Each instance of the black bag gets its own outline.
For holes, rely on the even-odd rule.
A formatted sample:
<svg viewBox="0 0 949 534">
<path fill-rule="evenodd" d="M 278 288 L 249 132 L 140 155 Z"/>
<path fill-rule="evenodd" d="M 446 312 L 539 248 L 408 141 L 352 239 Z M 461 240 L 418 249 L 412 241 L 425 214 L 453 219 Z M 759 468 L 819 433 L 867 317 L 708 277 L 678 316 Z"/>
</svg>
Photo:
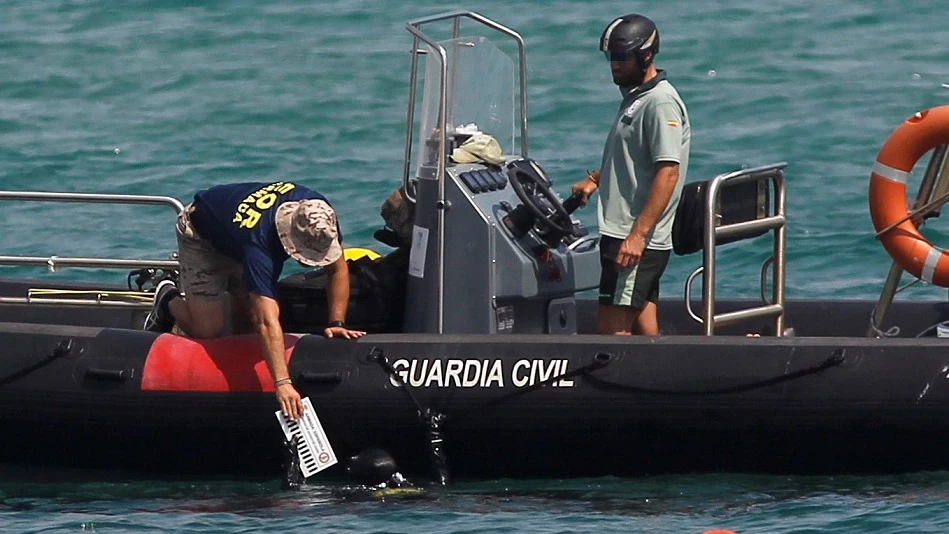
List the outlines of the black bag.
<svg viewBox="0 0 949 534">
<path fill-rule="evenodd" d="M 350 280 L 350 297 L 346 319 L 347 327 L 372 333 L 392 333 L 401 331 L 403 322 L 407 277 L 409 252 L 407 248 L 400 248 L 381 258 L 372 260 L 366 257 L 348 261 Z M 319 269 L 286 277 L 278 283 L 278 300 L 281 311 L 281 322 L 286 332 L 322 334 L 329 321 L 326 294 L 327 274 L 325 270 Z"/>
<path fill-rule="evenodd" d="M 708 181 L 689 182 L 684 185 L 674 219 L 672 231 L 673 249 L 677 255 L 686 255 L 704 249 L 704 216 L 708 185 Z M 724 186 L 720 191 L 720 209 L 722 217 L 721 224 L 729 224 L 761 218 L 769 212 L 770 198 L 766 180 Z M 715 245 L 722 245 L 762 235 L 769 230 L 763 229 L 751 233 L 717 240 Z"/>
</svg>

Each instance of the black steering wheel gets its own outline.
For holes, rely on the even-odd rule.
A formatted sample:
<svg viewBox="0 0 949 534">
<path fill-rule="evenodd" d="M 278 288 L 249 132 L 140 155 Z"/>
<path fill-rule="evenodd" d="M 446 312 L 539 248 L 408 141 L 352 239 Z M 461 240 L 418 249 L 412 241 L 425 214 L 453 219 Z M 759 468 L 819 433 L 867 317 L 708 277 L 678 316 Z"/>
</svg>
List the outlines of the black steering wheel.
<svg viewBox="0 0 949 534">
<path fill-rule="evenodd" d="M 573 225 L 570 215 L 554 192 L 550 188 L 550 181 L 542 169 L 532 160 L 528 158 L 522 158 L 511 162 L 507 166 L 507 173 L 515 193 L 524 206 L 534 215 L 538 224 L 549 231 L 565 234 L 570 233 Z"/>
</svg>

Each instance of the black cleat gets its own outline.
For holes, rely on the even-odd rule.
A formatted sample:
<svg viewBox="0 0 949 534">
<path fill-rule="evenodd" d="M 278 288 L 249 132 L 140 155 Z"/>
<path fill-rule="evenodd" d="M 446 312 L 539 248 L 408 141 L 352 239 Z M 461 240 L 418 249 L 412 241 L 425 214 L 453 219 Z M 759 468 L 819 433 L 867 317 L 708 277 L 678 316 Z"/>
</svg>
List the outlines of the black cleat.
<svg viewBox="0 0 949 534">
<path fill-rule="evenodd" d="M 175 322 L 169 308 L 169 304 L 172 299 L 179 295 L 176 285 L 172 280 L 164 280 L 156 287 L 152 310 L 145 319 L 144 326 L 144 330 L 155 332 L 170 332 L 174 326 Z"/>
</svg>

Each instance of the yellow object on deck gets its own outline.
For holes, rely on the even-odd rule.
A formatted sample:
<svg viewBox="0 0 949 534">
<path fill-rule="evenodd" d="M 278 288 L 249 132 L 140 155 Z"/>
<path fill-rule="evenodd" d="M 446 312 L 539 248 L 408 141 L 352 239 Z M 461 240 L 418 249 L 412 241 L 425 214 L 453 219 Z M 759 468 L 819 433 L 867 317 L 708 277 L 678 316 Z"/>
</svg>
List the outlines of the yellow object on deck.
<svg viewBox="0 0 949 534">
<path fill-rule="evenodd" d="M 344 249 L 344 256 L 347 261 L 354 261 L 363 257 L 367 257 L 371 260 L 375 260 L 381 257 L 381 255 L 374 251 L 367 248 L 354 247 Z"/>
</svg>

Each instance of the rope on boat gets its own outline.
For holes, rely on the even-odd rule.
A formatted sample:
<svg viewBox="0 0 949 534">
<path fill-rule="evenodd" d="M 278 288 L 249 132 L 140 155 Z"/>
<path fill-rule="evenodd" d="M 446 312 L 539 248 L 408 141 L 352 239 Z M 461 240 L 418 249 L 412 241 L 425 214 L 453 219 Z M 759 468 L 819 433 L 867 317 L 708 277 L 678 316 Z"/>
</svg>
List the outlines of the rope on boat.
<svg viewBox="0 0 949 534">
<path fill-rule="evenodd" d="M 378 363 L 386 373 L 408 396 L 415 406 L 421 422 L 426 429 L 429 439 L 431 451 L 431 459 L 436 476 L 442 485 L 447 485 L 449 479 L 448 470 L 448 461 L 443 449 L 442 424 L 449 418 L 444 414 L 431 408 L 422 406 L 407 384 L 403 381 L 381 349 L 373 346 L 367 357 L 368 361 Z M 558 381 L 589 373 L 590 371 L 602 368 L 609 364 L 613 359 L 612 355 L 605 353 L 597 353 L 591 363 L 573 370 L 549 378 L 527 387 L 485 402 L 480 405 L 452 416 L 453 420 L 459 420 L 475 412 L 479 412 L 507 401 L 515 397 L 534 391 Z"/>
<path fill-rule="evenodd" d="M 45 366 L 57 359 L 70 353 L 74 344 L 72 339 L 62 341 L 55 346 L 49 355 L 43 359 L 28 366 L 12 373 L 0 379 L 0 387 L 1 387 L 20 379 Z"/>
<path fill-rule="evenodd" d="M 944 327 L 949 325 L 949 321 L 943 321 L 932 325 L 928 327 L 916 335 L 915 338 L 922 338 L 931 331 L 936 330 L 940 327 Z M 937 337 L 941 337 L 938 332 L 937 333 Z"/>
<path fill-rule="evenodd" d="M 587 375 L 591 371 L 605 367 L 612 361 L 613 357 L 611 354 L 600 352 L 595 355 L 592 362 L 588 364 L 567 372 L 562 373 L 524 388 L 515 391 L 509 394 L 498 397 L 485 402 L 480 405 L 457 414 L 453 418 L 457 420 L 465 417 L 475 412 L 482 411 L 517 397 L 537 390 L 541 388 L 561 380 L 572 378 L 581 375 Z"/>
<path fill-rule="evenodd" d="M 875 323 L 874 317 L 875 317 L 877 309 L 880 303 L 878 302 L 871 311 L 870 318 L 870 329 L 877 338 L 898 337 L 901 331 L 900 327 L 895 325 L 883 332 Z M 916 278 L 894 291 L 893 296 L 905 290 L 921 281 L 921 278 Z M 916 336 L 916 337 L 920 337 L 928 330 Z M 937 325 L 934 325 L 930 328 L 933 328 Z"/>
<path fill-rule="evenodd" d="M 643 393 L 659 395 L 676 395 L 687 396 L 728 394 L 745 392 L 786 382 L 821 372 L 827 369 L 841 365 L 845 362 L 845 349 L 839 347 L 825 360 L 817 365 L 775 377 L 746 384 L 721 388 L 704 390 L 667 390 L 628 385 L 611 381 L 588 374 L 583 377 L 598 385 L 612 389 L 616 389 L 633 393 Z"/>
<path fill-rule="evenodd" d="M 373 346 L 367 357 L 368 361 L 377 363 L 401 389 L 405 392 L 416 407 L 420 421 L 425 429 L 429 440 L 430 450 L 430 458 L 436 478 L 442 486 L 449 484 L 448 460 L 443 449 L 443 440 L 441 428 L 446 416 L 438 411 L 428 407 L 423 407 L 407 385 L 403 381 L 385 355 L 382 349 Z"/>
</svg>

